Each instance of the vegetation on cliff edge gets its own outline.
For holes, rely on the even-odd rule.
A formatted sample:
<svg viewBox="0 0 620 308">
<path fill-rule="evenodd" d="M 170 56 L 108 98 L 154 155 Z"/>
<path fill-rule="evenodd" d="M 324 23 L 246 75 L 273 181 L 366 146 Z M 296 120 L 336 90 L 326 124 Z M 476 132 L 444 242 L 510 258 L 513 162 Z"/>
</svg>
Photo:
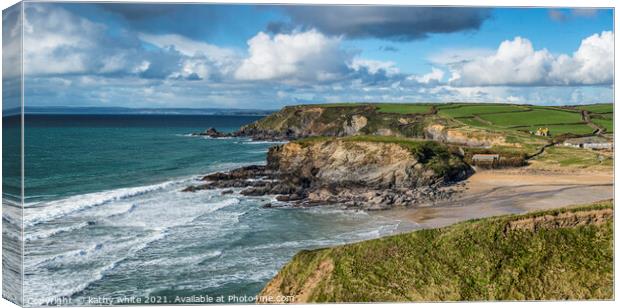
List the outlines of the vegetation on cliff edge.
<svg viewBox="0 0 620 308">
<path fill-rule="evenodd" d="M 473 220 L 438 229 L 429 229 L 346 245 L 298 253 L 263 290 L 262 295 L 295 295 L 299 301 L 318 302 L 366 302 L 419 301 L 496 300 L 605 299 L 611 299 L 613 295 L 613 208 L 611 200 L 584 206 L 576 206 L 521 215 L 512 215 Z"/>
</svg>

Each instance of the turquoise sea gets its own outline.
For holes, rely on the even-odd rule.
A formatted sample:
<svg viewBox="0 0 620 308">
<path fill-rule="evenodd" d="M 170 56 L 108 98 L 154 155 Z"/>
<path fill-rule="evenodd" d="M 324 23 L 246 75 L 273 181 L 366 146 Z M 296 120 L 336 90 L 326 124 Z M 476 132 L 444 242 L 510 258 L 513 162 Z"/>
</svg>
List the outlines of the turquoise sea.
<svg viewBox="0 0 620 308">
<path fill-rule="evenodd" d="M 252 141 L 246 138 L 215 139 L 191 136 L 190 133 L 212 127 L 225 131 L 232 131 L 259 118 L 246 116 L 123 115 L 27 115 L 24 130 L 25 141 L 24 278 L 24 297 L 27 304 L 35 305 L 60 303 L 65 304 L 129 303 L 136 298 L 170 304 L 202 303 L 203 299 L 224 295 L 227 302 L 251 301 L 271 277 L 298 251 L 379 237 L 416 227 L 379 213 L 343 210 L 336 206 L 305 208 L 261 208 L 263 204 L 274 201 L 273 196 L 245 197 L 236 190 L 234 194 L 222 196 L 219 190 L 184 193 L 182 189 L 196 182 L 202 175 L 250 164 L 264 164 L 268 148 L 276 143 Z M 11 218 L 4 216 L 5 225 Z"/>
</svg>

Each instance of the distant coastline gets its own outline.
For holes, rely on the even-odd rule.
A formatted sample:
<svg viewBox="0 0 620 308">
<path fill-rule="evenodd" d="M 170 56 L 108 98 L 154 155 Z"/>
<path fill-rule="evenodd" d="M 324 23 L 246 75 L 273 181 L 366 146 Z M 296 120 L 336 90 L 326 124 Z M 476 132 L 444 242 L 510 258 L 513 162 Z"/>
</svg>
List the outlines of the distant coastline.
<svg viewBox="0 0 620 308">
<path fill-rule="evenodd" d="M 223 108 L 136 108 L 114 107 L 77 107 L 55 106 L 46 107 L 34 106 L 27 106 L 23 109 L 25 114 L 95 114 L 144 115 L 222 115 L 245 116 L 265 116 L 277 111 L 275 110 L 251 109 Z M 21 113 L 21 108 L 14 108 L 4 109 L 2 113 L 3 117 L 17 115 Z"/>
</svg>

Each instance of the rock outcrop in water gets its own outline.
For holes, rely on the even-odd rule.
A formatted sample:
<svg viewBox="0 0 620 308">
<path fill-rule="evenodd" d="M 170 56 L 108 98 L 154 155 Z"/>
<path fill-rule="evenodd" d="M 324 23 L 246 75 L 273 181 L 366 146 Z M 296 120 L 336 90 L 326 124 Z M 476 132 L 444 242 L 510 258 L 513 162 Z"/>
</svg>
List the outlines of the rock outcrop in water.
<svg viewBox="0 0 620 308">
<path fill-rule="evenodd" d="M 364 140 L 330 138 L 326 139 L 301 141 L 273 147 L 269 150 L 266 166 L 250 166 L 236 169 L 226 173 L 214 173 L 204 177 L 205 184 L 188 187 L 185 191 L 222 188 L 243 188 L 241 194 L 254 196 L 265 195 L 277 195 L 277 200 L 303 206 L 325 204 L 340 204 L 346 207 L 376 210 L 391 208 L 397 206 L 410 206 L 419 203 L 448 197 L 452 191 L 445 184 L 466 178 L 472 171 L 457 155 L 450 152 L 446 146 L 433 142 L 416 141 L 388 142 L 384 139 Z"/>
<path fill-rule="evenodd" d="M 212 127 L 202 132 L 196 132 L 192 133 L 192 135 L 197 136 L 205 136 L 213 138 L 216 138 L 229 137 L 233 135 L 229 133 L 223 133 Z"/>
</svg>

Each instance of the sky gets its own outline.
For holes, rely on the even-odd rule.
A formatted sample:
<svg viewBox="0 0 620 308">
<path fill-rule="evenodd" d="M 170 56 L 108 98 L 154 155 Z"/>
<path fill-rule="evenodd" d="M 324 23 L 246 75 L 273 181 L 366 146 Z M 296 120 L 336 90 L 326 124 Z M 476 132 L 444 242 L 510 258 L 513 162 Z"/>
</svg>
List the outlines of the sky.
<svg viewBox="0 0 620 308">
<path fill-rule="evenodd" d="M 171 108 L 185 107 L 204 108 L 249 108 L 272 109 L 294 104 L 337 102 L 502 102 L 548 105 L 613 102 L 613 9 L 481 8 L 451 7 L 216 5 L 198 4 L 48 3 L 25 3 L 24 30 L 24 61 L 25 105 L 30 106 L 104 106 Z M 3 37 L 19 34 L 10 24 L 17 19 L 6 11 L 3 15 Z M 5 39 L 3 49 L 8 50 L 12 41 Z"/>
</svg>

